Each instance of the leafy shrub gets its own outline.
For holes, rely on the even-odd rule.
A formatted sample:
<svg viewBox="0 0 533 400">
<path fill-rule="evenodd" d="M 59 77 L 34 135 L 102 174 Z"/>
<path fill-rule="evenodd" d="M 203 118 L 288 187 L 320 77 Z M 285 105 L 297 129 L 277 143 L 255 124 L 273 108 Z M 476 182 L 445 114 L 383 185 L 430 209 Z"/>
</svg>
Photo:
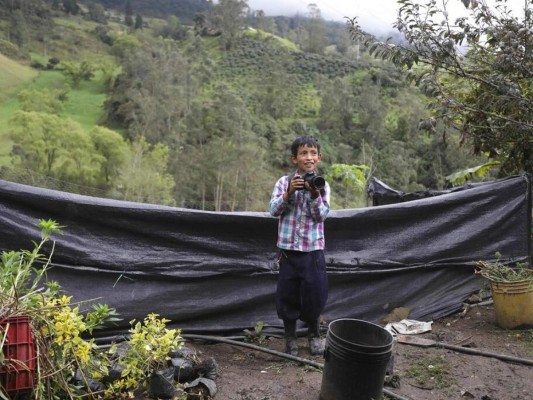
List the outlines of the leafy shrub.
<svg viewBox="0 0 533 400">
<path fill-rule="evenodd" d="M 501 260 L 502 256 L 500 253 L 496 253 L 496 262 L 490 262 L 480 261 L 476 262 L 476 268 L 475 273 L 493 282 L 514 282 L 528 280 L 533 284 L 533 269 L 530 268 L 528 263 L 516 263 L 513 265 L 506 265 Z"/>
<path fill-rule="evenodd" d="M 27 250 L 3 252 L 0 257 L 0 322 L 14 316 L 25 315 L 30 317 L 33 336 L 37 351 L 37 384 L 35 390 L 35 399 L 60 398 L 66 394 L 70 397 L 79 394 L 80 388 L 74 385 L 74 377 L 79 370 L 85 378 L 105 371 L 108 363 L 97 350 L 94 340 L 83 340 L 82 335 L 117 319 L 115 310 L 104 306 L 93 306 L 93 310 L 82 315 L 79 304 L 71 304 L 71 297 L 63 294 L 59 285 L 55 282 L 42 282 L 49 267 L 54 245 L 48 257 L 41 254 L 44 245 L 52 235 L 61 233 L 61 227 L 53 220 L 41 220 L 37 225 L 41 230 L 41 240 L 33 250 Z M 18 360 L 5 360 L 1 351 L 0 358 L 6 364 Z M 0 398 L 8 398 L 6 393 L 0 388 Z"/>
<path fill-rule="evenodd" d="M 4 39 L 0 39 L 0 53 L 12 59 L 24 61 L 29 60 L 29 55 L 21 50 L 14 44 Z"/>
<path fill-rule="evenodd" d="M 45 68 L 45 67 L 41 62 L 37 61 L 32 61 L 30 65 L 32 68 L 40 70 L 44 70 Z"/>
<path fill-rule="evenodd" d="M 106 397 L 112 397 L 113 394 L 132 391 L 141 386 L 148 388 L 149 381 L 152 375 L 168 367 L 170 363 L 170 353 L 180 349 L 183 345 L 180 334 L 180 330 L 166 328 L 166 324 L 170 320 L 159 319 L 157 314 L 149 314 L 142 323 L 134 320 L 130 322 L 132 326 L 130 330 L 130 336 L 125 351 L 120 353 L 116 344 L 111 347 L 109 354 L 117 355 L 115 363 L 124 367 L 121 374 L 121 378 L 111 383 L 106 390 Z"/>
<path fill-rule="evenodd" d="M 72 303 L 72 297 L 63 293 L 59 284 L 52 281 L 42 282 L 50 265 L 55 243 L 48 256 L 41 254 L 43 247 L 53 234 L 61 234 L 61 228 L 54 220 L 41 220 L 37 225 L 41 230 L 41 239 L 32 250 L 2 252 L 0 256 L 0 322 L 17 315 L 29 315 L 37 356 L 37 375 L 34 399 L 91 398 L 133 398 L 130 392 L 140 387 L 146 386 L 153 374 L 170 365 L 169 353 L 182 347 L 180 331 L 176 329 L 166 329 L 167 319 L 159 319 L 157 314 L 149 314 L 142 323 L 133 321 L 126 351 L 119 355 L 115 343 L 108 352 L 98 348 L 93 338 L 87 339 L 93 332 L 119 320 L 115 309 L 96 303 L 86 312 L 81 309 L 82 303 Z M 123 366 L 120 377 L 112 382 L 108 380 L 111 367 L 117 363 Z M 6 359 L 0 346 L 0 366 L 21 361 Z M 0 399 L 9 399 L 8 393 L 0 386 Z M 0 331 L 0 343 L 4 343 L 5 338 Z"/>
</svg>

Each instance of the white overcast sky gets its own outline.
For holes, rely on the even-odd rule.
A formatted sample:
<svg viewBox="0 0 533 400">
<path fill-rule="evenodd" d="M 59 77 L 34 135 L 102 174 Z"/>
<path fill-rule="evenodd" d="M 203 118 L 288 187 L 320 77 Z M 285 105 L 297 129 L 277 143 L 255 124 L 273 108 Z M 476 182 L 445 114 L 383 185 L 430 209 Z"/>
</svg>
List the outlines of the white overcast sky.
<svg viewBox="0 0 533 400">
<path fill-rule="evenodd" d="M 307 13 L 309 4 L 316 4 L 320 10 L 324 19 L 331 20 L 346 21 L 345 17 L 353 18 L 357 15 L 360 25 L 366 30 L 372 28 L 388 30 L 392 29 L 392 25 L 396 19 L 398 7 L 396 0 L 282 0 L 248 0 L 247 3 L 252 10 L 263 10 L 267 16 L 284 15 L 293 15 L 297 13 L 304 15 Z M 524 9 L 526 3 L 530 9 L 533 7 L 533 0 L 508 0 L 508 4 L 515 10 L 519 11 Z M 451 14 L 465 12 L 461 0 L 447 0 L 447 7 Z M 496 4 L 495 0 L 485 0 L 487 4 L 492 5 Z M 422 4 L 426 2 L 422 0 L 418 0 Z M 438 0 L 438 4 L 442 4 L 442 0 Z M 523 10 L 518 15 L 523 15 Z"/>
</svg>

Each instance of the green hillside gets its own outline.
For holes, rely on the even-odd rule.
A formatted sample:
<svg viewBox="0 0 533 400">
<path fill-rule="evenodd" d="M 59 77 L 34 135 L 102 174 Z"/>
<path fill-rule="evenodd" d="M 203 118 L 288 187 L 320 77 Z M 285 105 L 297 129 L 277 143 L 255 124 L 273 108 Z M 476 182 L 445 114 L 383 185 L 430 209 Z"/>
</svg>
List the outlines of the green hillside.
<svg viewBox="0 0 533 400">
<path fill-rule="evenodd" d="M 32 79 L 37 75 L 37 71 L 27 66 L 22 65 L 16 61 L 8 58 L 0 53 L 0 93 L 4 96 L 8 95 L 17 89 L 18 86 Z"/>
<path fill-rule="evenodd" d="M 264 210 L 273 182 L 290 168 L 286 146 L 296 135 L 311 134 L 321 139 L 324 155 L 321 168 L 337 194 L 333 207 L 364 206 L 364 183 L 355 180 L 376 176 L 405 191 L 441 187 L 447 174 L 476 162 L 452 140 L 446 146 L 418 131 L 419 120 L 426 118 L 425 99 L 391 64 L 375 60 L 358 45 L 347 40 L 343 25 L 293 19 L 245 20 L 237 31 L 230 18 L 225 25 L 208 18 L 186 24 L 173 15 L 165 19 L 144 15 L 139 27 L 126 26 L 121 11 L 83 6 L 76 16 L 53 8 L 47 18 L 24 17 L 34 25 L 31 36 L 18 51 L 23 57 L 0 57 L 0 165 L 10 166 L 10 179 L 24 179 L 17 171 L 31 170 L 34 176 L 43 176 L 39 184 L 45 186 L 60 182 L 76 191 L 106 193 L 112 197 L 214 210 Z M 357 178 L 346 179 L 339 175 L 350 168 L 362 168 Z M 8 130 L 16 131 L 17 155 L 11 155 L 12 142 L 7 136 Z M 10 125 L 8 121 L 22 107 L 29 112 Z M 33 94 L 22 105 L 16 97 L 25 89 Z M 55 132 L 53 137 L 42 136 L 43 146 L 29 136 Z M 0 32 L 7 26 L 0 12 Z M 50 124 L 41 131 L 28 127 Z"/>
<path fill-rule="evenodd" d="M 24 86 L 38 75 L 37 71 L 29 67 L 22 65 L 18 62 L 7 57 L 0 53 L 0 166 L 9 162 L 8 156 L 10 152 L 12 143 L 6 136 L 6 131 L 8 119 L 17 108 L 17 103 L 13 99 L 19 88 Z"/>
<path fill-rule="evenodd" d="M 0 63 L 0 75 L 3 76 L 5 71 L 12 72 L 12 80 L 15 84 L 8 82 L 1 87 L 2 99 L 0 103 L 0 156 L 0 165 L 9 165 L 9 154 L 13 143 L 7 136 L 9 128 L 9 120 L 19 107 L 19 103 L 16 94 L 22 90 L 42 90 L 59 89 L 65 86 L 67 79 L 58 71 L 38 71 L 22 65 L 15 61 L 6 59 L 3 55 L 0 59 L 10 60 Z M 65 105 L 63 116 L 79 123 L 88 130 L 95 126 L 102 115 L 102 107 L 106 97 L 102 81 L 97 77 L 93 80 L 81 83 L 79 88 L 70 90 Z"/>
</svg>

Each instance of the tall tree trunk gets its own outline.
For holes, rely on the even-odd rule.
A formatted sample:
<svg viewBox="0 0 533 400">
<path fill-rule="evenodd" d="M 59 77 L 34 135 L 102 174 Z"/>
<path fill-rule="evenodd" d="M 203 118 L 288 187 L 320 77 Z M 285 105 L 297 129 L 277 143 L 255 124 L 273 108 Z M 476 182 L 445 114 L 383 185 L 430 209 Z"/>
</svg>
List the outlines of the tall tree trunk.
<svg viewBox="0 0 533 400">
<path fill-rule="evenodd" d="M 235 211 L 235 208 L 237 204 L 237 197 L 238 191 L 237 189 L 239 180 L 240 170 L 238 170 L 236 175 L 235 177 L 234 186 L 235 190 L 234 190 L 232 202 L 231 206 L 231 210 L 232 212 Z"/>
<path fill-rule="evenodd" d="M 220 170 L 217 174 L 217 183 L 215 193 L 215 211 L 221 211 L 222 196 L 223 190 L 223 175 L 221 171 Z"/>
</svg>

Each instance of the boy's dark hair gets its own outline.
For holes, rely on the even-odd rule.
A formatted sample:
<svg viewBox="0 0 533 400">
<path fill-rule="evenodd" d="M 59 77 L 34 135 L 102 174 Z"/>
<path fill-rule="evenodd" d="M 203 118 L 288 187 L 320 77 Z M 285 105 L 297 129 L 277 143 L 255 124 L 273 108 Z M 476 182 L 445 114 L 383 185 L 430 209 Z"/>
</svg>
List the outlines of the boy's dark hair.
<svg viewBox="0 0 533 400">
<path fill-rule="evenodd" d="M 319 154 L 320 154 L 320 144 L 318 139 L 310 135 L 306 135 L 298 137 L 294 140 L 291 146 L 291 152 L 293 156 L 297 156 L 299 147 L 301 146 L 316 147 Z"/>
</svg>

